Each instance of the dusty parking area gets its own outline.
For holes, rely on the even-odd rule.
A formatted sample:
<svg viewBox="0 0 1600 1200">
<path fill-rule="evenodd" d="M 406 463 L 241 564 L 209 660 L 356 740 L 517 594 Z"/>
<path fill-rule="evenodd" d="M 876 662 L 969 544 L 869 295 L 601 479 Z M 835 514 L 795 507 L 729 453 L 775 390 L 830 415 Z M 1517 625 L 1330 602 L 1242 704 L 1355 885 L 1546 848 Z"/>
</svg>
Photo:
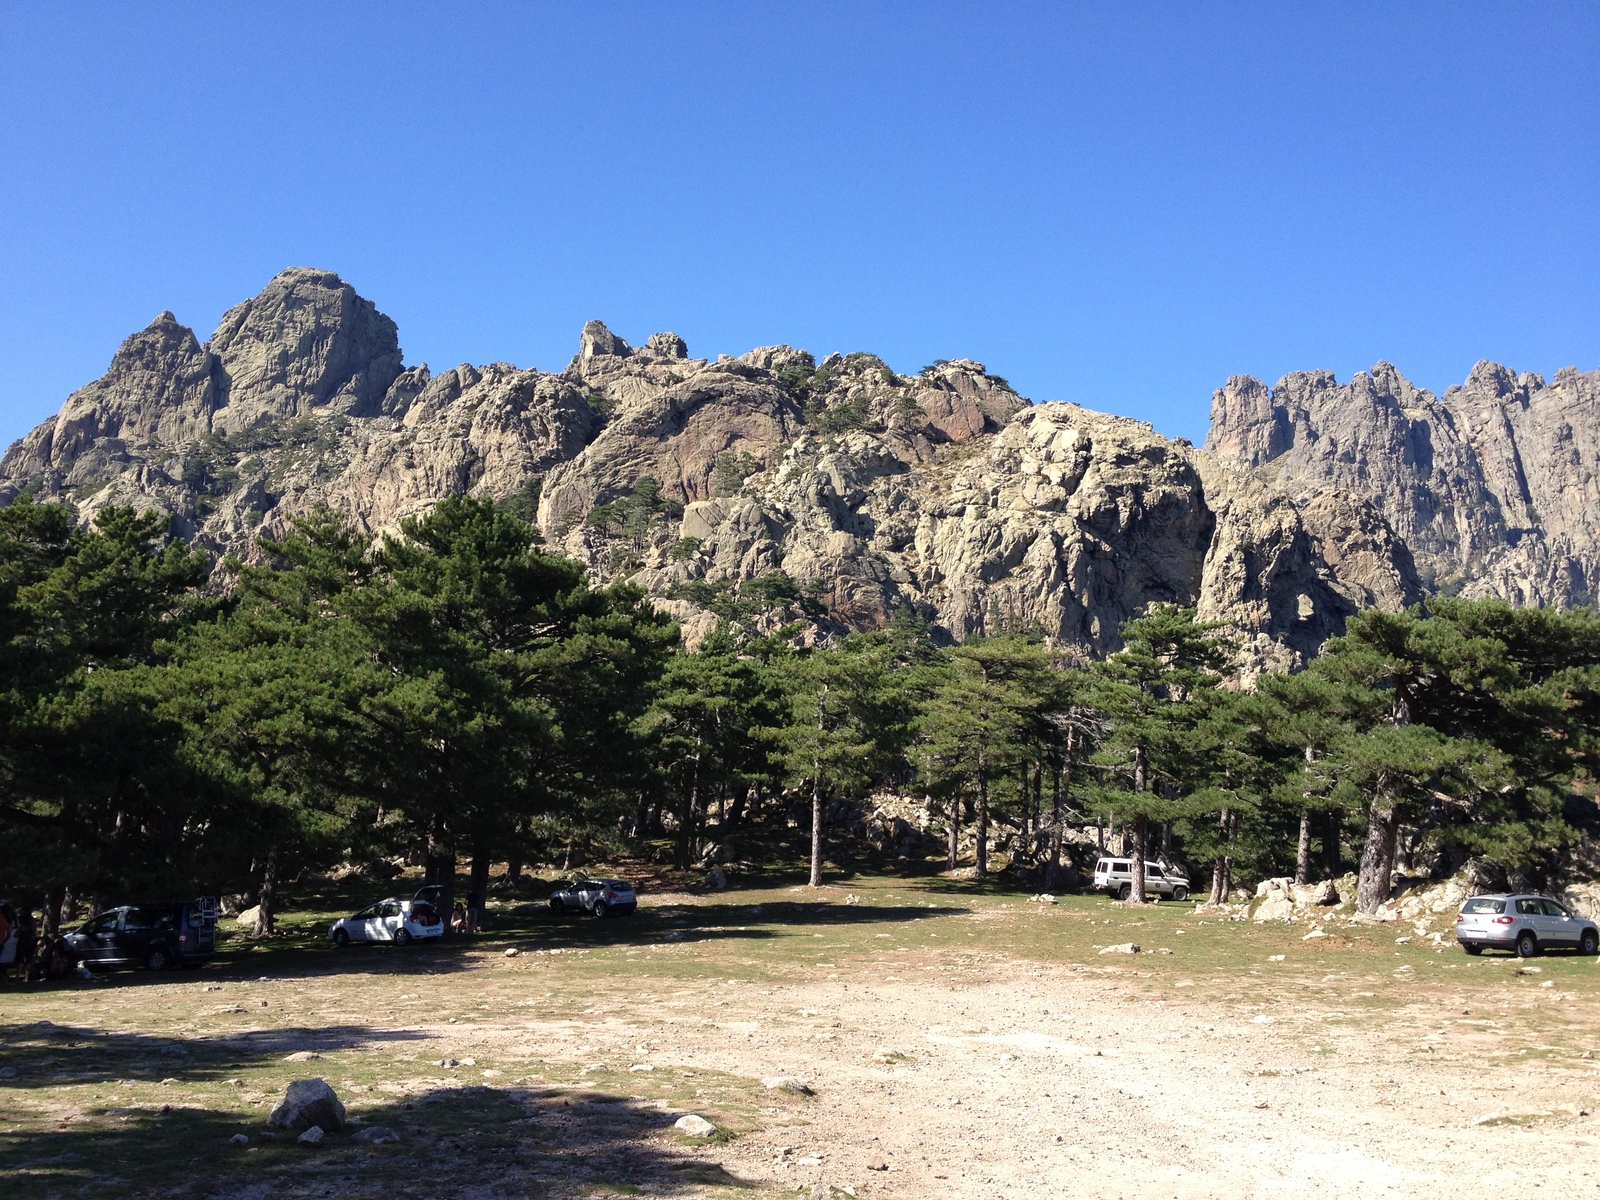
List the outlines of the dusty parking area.
<svg viewBox="0 0 1600 1200">
<path fill-rule="evenodd" d="M 1600 966 L 1572 957 L 1472 959 L 1408 926 L 1253 925 L 1197 915 L 1192 905 L 1125 908 L 1086 896 L 1049 904 L 942 880 L 874 877 L 812 892 L 785 882 L 710 895 L 652 891 L 638 917 L 606 921 L 527 914 L 464 946 L 325 950 L 313 943 L 231 951 L 203 970 L 0 993 L 0 1190 L 7 1196 L 727 1196 L 992 1197 L 1496 1196 L 1600 1187 L 1592 1111 L 1600 1110 Z M 375 1147 L 339 1133 L 314 1150 L 266 1137 L 266 1116 L 290 1078 L 325 1077 L 360 1124 L 393 1128 L 400 1142 Z M 687 1138 L 672 1123 L 691 1112 L 719 1126 L 710 1139 Z M 804 1081 L 813 1095 L 762 1084 L 779 1075 Z M 1099 951 L 1133 941 L 1139 955 Z"/>
</svg>

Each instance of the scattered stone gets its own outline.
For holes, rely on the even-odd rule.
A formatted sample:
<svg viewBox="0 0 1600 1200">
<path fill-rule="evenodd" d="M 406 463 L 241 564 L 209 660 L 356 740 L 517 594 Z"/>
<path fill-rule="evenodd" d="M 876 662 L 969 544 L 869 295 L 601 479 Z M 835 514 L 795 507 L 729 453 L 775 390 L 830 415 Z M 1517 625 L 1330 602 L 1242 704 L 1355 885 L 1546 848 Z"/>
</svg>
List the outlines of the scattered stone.
<svg viewBox="0 0 1600 1200">
<path fill-rule="evenodd" d="M 221 985 L 208 984 L 203 987 L 203 992 L 213 992 L 222 990 Z"/>
<path fill-rule="evenodd" d="M 1552 988 L 1556 986 L 1556 981 L 1552 980 L 1547 980 L 1540 983 L 1540 988 Z"/>
<path fill-rule="evenodd" d="M 1053 905 L 1058 903 L 1057 896 L 1047 893 L 1041 893 L 1030 897 L 1030 901 Z"/>
<path fill-rule="evenodd" d="M 244 1080 L 236 1077 L 224 1081 L 224 1085 L 235 1087 L 241 1087 L 245 1086 Z"/>
<path fill-rule="evenodd" d="M 303 1050 L 289 1054 L 284 1057 L 283 1061 L 288 1062 L 303 1062 L 320 1060 L 322 1056 L 319 1052 L 307 1050 Z"/>
<path fill-rule="evenodd" d="M 232 1145 L 244 1146 L 249 1144 L 249 1136 L 243 1133 L 238 1133 L 229 1138 Z"/>
<path fill-rule="evenodd" d="M 383 1126 L 369 1126 L 352 1135 L 352 1141 L 380 1145 L 391 1143 L 397 1143 L 401 1140 L 398 1134 L 393 1130 Z"/>
<path fill-rule="evenodd" d="M 453 1058 L 446 1058 L 438 1061 L 438 1066 L 448 1069 L 457 1067 L 461 1065 L 460 1061 Z"/>
<path fill-rule="evenodd" d="M 655 1068 L 652 1064 L 640 1063 L 629 1066 L 629 1071 L 634 1073 L 647 1072 L 653 1072 Z"/>
<path fill-rule="evenodd" d="M 880 1160 L 873 1162 L 868 1162 L 864 1168 L 870 1171 L 885 1172 L 889 1169 L 887 1162 Z"/>
<path fill-rule="evenodd" d="M 780 1076 L 763 1077 L 761 1081 L 766 1090 L 780 1090 L 798 1094 L 809 1095 L 814 1094 L 811 1085 L 798 1077 Z"/>
<path fill-rule="evenodd" d="M 674 1128 L 691 1137 L 709 1137 L 717 1132 L 717 1127 L 706 1119 L 694 1114 L 688 1114 L 678 1119 L 674 1124 Z"/>
<path fill-rule="evenodd" d="M 1286 955 L 1282 954 L 1269 955 L 1268 962 L 1281 962 L 1286 960 Z"/>
<path fill-rule="evenodd" d="M 323 1129 L 319 1126 L 313 1124 L 298 1136 L 297 1140 L 298 1144 L 306 1146 L 316 1146 L 321 1144 L 325 1136 Z"/>
<path fill-rule="evenodd" d="M 1141 948 L 1135 943 L 1131 942 L 1103 947 L 1099 951 L 1100 955 L 1113 954 L 1137 954 L 1141 952 Z"/>
<path fill-rule="evenodd" d="M 1302 937 L 1301 941 L 1307 941 L 1326 937 L 1327 935 L 1325 931 L 1319 928 L 1314 928 L 1307 934 Z"/>
<path fill-rule="evenodd" d="M 168 1086 L 177 1084 L 181 1081 L 175 1077 L 169 1077 L 163 1079 L 160 1081 L 163 1086 Z"/>
<path fill-rule="evenodd" d="M 475 1057 L 468 1056 L 463 1058 L 459 1061 L 461 1066 L 472 1067 L 477 1065 Z"/>
<path fill-rule="evenodd" d="M 254 930 L 259 914 L 259 905 L 245 909 L 234 919 L 237 926 L 244 929 Z"/>
<path fill-rule="evenodd" d="M 876 1050 L 872 1056 L 872 1062 L 882 1064 L 892 1064 L 901 1062 L 906 1060 L 908 1056 L 896 1048 L 883 1047 Z"/>
<path fill-rule="evenodd" d="M 504 957 L 509 958 L 515 958 L 521 955 L 520 948 L 512 947 L 504 950 Z"/>
<path fill-rule="evenodd" d="M 1519 966 L 1514 973 L 1518 976 L 1540 974 L 1542 973 L 1542 967 L 1534 966 Z"/>
<path fill-rule="evenodd" d="M 724 890 L 728 885 L 726 873 L 720 866 L 713 866 L 706 875 L 705 886 L 711 890 Z"/>
<path fill-rule="evenodd" d="M 345 1109 L 332 1088 L 321 1078 L 295 1080 L 290 1082 L 284 1097 L 273 1110 L 268 1123 L 273 1127 L 291 1130 L 305 1130 L 314 1125 L 322 1129 L 339 1130 L 345 1126 Z"/>
<path fill-rule="evenodd" d="M 1411 942 L 1412 938 L 1409 936 L 1402 936 L 1394 939 L 1395 944 L 1407 944 Z"/>
</svg>

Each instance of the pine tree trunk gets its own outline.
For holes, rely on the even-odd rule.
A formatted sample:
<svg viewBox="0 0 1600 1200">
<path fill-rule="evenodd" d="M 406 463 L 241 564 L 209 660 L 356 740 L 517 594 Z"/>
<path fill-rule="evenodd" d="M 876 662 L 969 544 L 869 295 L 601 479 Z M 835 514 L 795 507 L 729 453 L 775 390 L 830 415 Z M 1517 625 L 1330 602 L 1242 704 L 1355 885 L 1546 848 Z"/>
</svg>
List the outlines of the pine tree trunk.
<svg viewBox="0 0 1600 1200">
<path fill-rule="evenodd" d="M 958 862 L 960 821 L 961 815 L 961 794 L 957 792 L 951 796 L 947 833 L 947 869 L 953 871 L 957 868 Z"/>
<path fill-rule="evenodd" d="M 46 890 L 42 919 L 41 936 L 46 939 L 58 936 L 61 926 L 62 911 L 66 893 L 66 889 L 59 884 Z"/>
<path fill-rule="evenodd" d="M 1304 885 L 1309 883 L 1311 860 L 1311 834 L 1312 818 L 1309 810 L 1302 810 L 1300 821 L 1295 879 L 1296 885 Z"/>
<path fill-rule="evenodd" d="M 980 881 L 986 880 L 988 876 L 987 842 L 988 836 L 988 780 L 984 755 L 980 752 L 977 777 L 978 789 L 977 798 L 975 860 L 974 879 Z"/>
<path fill-rule="evenodd" d="M 823 796 L 820 769 L 820 762 L 814 762 L 813 781 L 812 828 L 810 875 L 809 886 L 815 888 L 820 886 L 822 879 Z"/>
<path fill-rule="evenodd" d="M 1060 886 L 1061 866 L 1061 852 L 1064 839 L 1062 798 L 1064 778 L 1070 780 L 1072 741 L 1072 731 L 1068 730 L 1066 755 L 1060 767 L 1052 772 L 1052 811 L 1049 847 L 1049 863 L 1047 871 L 1047 886 L 1054 889 Z"/>
<path fill-rule="evenodd" d="M 268 851 L 262 872 L 259 898 L 253 936 L 257 938 L 270 937 L 275 931 L 276 892 L 279 863 L 279 852 L 277 847 L 273 847 Z"/>
<path fill-rule="evenodd" d="M 473 911 L 469 915 L 469 925 L 474 932 L 482 927 L 485 914 L 491 862 L 489 849 L 480 843 L 474 846 L 469 875 L 469 891 L 477 896 L 485 907 Z"/>
<path fill-rule="evenodd" d="M 1212 882 L 1209 903 L 1214 905 L 1226 902 L 1230 885 L 1231 866 L 1229 857 L 1224 853 L 1214 858 Z M 1219 815 L 1219 832 L 1222 848 L 1226 850 L 1230 819 L 1230 812 L 1224 808 Z"/>
<path fill-rule="evenodd" d="M 1144 861 L 1146 856 L 1147 818 L 1141 811 L 1136 817 L 1133 827 L 1134 841 L 1131 868 L 1131 892 L 1130 899 L 1133 903 L 1142 904 L 1146 902 Z M 1145 748 L 1137 745 L 1134 758 L 1134 791 L 1137 796 L 1145 793 L 1147 780 Z"/>
<path fill-rule="evenodd" d="M 1325 815 L 1325 822 L 1322 840 L 1323 869 L 1326 878 L 1331 879 L 1339 877 L 1342 873 L 1341 831 L 1342 823 L 1338 810 L 1329 810 Z"/>
<path fill-rule="evenodd" d="M 1387 807 L 1384 799 L 1375 799 L 1370 812 L 1368 834 L 1362 851 L 1357 888 L 1357 911 L 1366 914 L 1375 913 L 1381 904 L 1389 898 L 1399 824 L 1398 808 Z"/>
</svg>

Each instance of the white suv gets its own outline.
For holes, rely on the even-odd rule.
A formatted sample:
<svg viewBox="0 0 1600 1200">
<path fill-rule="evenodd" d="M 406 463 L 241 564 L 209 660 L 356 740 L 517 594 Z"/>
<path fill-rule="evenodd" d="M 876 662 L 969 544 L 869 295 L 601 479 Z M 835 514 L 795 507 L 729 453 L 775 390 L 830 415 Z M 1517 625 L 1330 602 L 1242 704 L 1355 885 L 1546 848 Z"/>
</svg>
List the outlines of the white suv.
<svg viewBox="0 0 1600 1200">
<path fill-rule="evenodd" d="M 1176 901 L 1187 899 L 1190 883 L 1188 876 L 1179 868 L 1146 860 L 1145 865 L 1145 894 L 1158 898 L 1169 897 Z M 1098 860 L 1093 877 L 1093 888 L 1123 900 L 1130 898 L 1132 891 L 1132 859 L 1104 857 Z"/>
</svg>

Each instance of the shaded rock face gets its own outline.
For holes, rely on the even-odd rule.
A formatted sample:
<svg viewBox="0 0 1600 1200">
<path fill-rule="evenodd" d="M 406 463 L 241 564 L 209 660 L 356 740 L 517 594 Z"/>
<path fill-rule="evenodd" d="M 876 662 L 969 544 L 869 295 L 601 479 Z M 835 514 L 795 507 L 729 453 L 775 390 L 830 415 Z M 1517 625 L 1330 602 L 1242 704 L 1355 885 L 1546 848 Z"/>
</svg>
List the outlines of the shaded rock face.
<svg viewBox="0 0 1600 1200">
<path fill-rule="evenodd" d="M 1385 503 L 1419 531 L 1477 529 L 1469 498 L 1424 520 L 1402 502 L 1423 496 L 1422 483 L 1400 478 L 1375 507 L 1353 486 L 1284 487 L 1272 473 L 1294 457 L 1332 378 L 1305 376 L 1294 408 L 1253 381 L 1230 381 L 1216 454 L 1158 436 L 1148 425 L 1061 403 L 1032 405 L 974 360 L 939 361 L 908 377 L 869 354 L 814 356 L 788 345 L 763 346 L 740 356 L 697 360 L 677 334 L 657 333 L 635 347 L 596 320 L 584 326 L 572 363 L 555 374 L 496 364 L 404 368 L 393 323 L 334 274 L 294 268 L 229 313 L 205 345 L 168 313 L 126 341 L 104 377 L 72 394 L 60 413 L 13 446 L 0 466 L 0 494 L 69 498 L 86 518 L 110 503 L 159 508 L 175 516 L 175 530 L 215 550 L 253 554 L 258 534 L 281 535 L 297 515 L 326 504 L 366 531 L 389 530 L 450 494 L 477 493 L 512 501 L 554 548 L 582 559 L 599 582 L 632 578 L 682 621 L 692 644 L 726 618 L 765 630 L 799 619 L 816 635 L 882 626 L 907 607 L 952 639 L 1038 627 L 1055 642 L 1100 655 L 1117 646 L 1119 624 L 1155 601 L 1186 603 L 1235 629 L 1250 669 L 1293 664 L 1364 606 L 1400 607 L 1421 595 L 1409 550 L 1381 509 Z M 1374 411 L 1424 406 L 1393 377 L 1366 388 Z M 1396 415 L 1381 436 L 1407 437 Z"/>
<path fill-rule="evenodd" d="M 1330 372 L 1291 373 L 1270 390 L 1252 377 L 1235 377 L 1214 395 L 1207 449 L 1225 461 L 1251 470 L 1306 507 L 1330 508 L 1356 497 L 1371 503 L 1409 550 L 1428 587 L 1503 598 L 1517 604 L 1593 603 L 1600 575 L 1600 484 L 1600 373 L 1564 369 L 1550 381 L 1480 361 L 1466 382 L 1438 397 L 1415 387 L 1386 362 L 1339 385 Z M 1350 569 L 1371 576 L 1371 558 L 1381 548 L 1369 545 L 1367 566 Z"/>
</svg>

